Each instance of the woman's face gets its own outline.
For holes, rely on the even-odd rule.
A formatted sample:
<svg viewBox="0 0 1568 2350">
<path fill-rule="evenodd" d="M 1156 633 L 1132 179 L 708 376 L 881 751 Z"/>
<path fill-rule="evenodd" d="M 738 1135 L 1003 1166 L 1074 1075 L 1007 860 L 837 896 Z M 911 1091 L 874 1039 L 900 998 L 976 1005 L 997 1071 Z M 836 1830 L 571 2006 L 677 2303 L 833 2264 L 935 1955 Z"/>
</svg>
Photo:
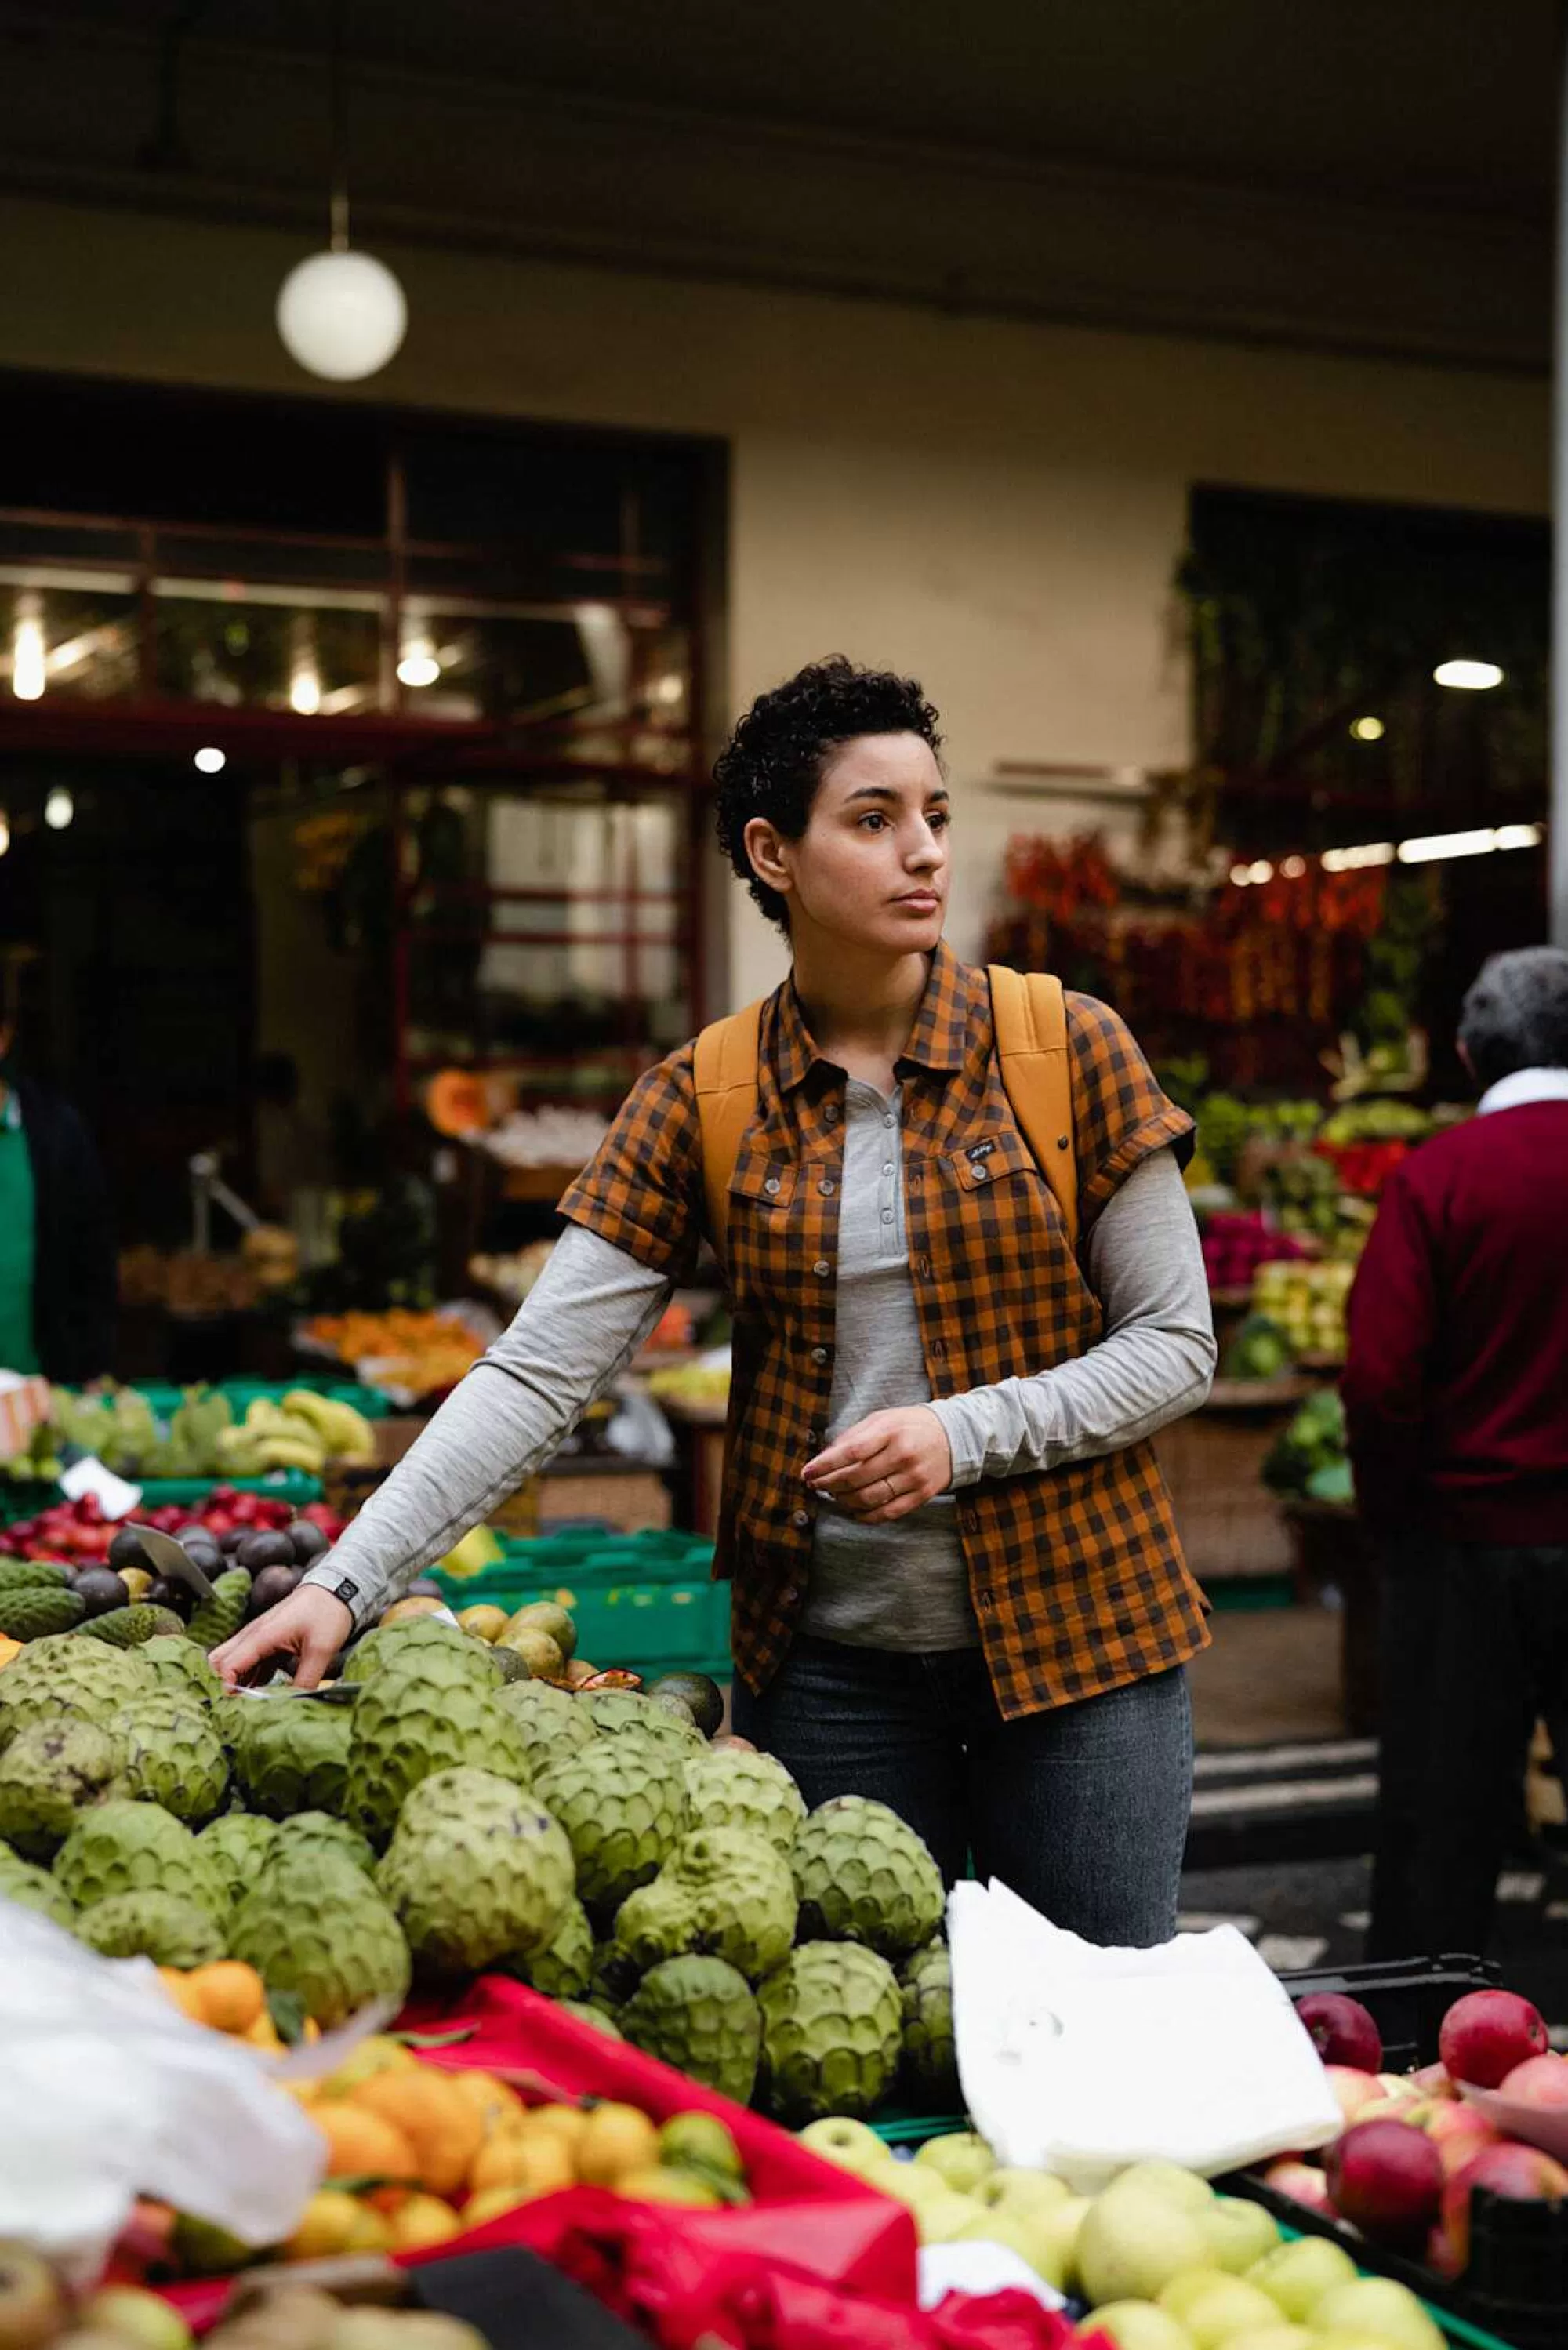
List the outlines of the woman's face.
<svg viewBox="0 0 1568 2350">
<path fill-rule="evenodd" d="M 832 755 L 818 785 L 805 833 L 798 841 L 784 840 L 765 820 L 754 818 L 746 830 L 746 845 L 760 873 L 789 903 L 792 937 L 798 949 L 804 924 L 826 939 L 894 954 L 931 951 L 942 933 L 949 888 L 949 792 L 933 753 L 919 735 L 903 733 L 857 737 Z"/>
</svg>

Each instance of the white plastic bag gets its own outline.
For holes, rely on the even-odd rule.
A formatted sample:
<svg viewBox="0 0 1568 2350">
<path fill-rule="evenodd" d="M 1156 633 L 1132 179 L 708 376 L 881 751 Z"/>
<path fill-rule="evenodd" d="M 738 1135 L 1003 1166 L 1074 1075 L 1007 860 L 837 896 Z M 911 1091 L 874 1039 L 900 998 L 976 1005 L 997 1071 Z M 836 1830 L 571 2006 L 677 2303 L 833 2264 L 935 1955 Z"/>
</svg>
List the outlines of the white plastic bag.
<svg viewBox="0 0 1568 2350">
<path fill-rule="evenodd" d="M 959 1884 L 949 1901 L 958 2064 L 973 2125 L 1007 2165 L 1048 2168 L 1090 2194 L 1135 2160 L 1162 2158 L 1210 2178 L 1277 2153 L 1319 2147 L 1339 2134 L 1344 2123 L 1319 2056 L 1279 1981 L 1234 1927 L 1181 1936 L 1154 1950 L 1102 1949 L 1050 1924 L 1002 1885 Z"/>
<path fill-rule="evenodd" d="M 249 2245 L 273 2244 L 292 2233 L 325 2168 L 326 2142 L 253 2050 L 185 2017 L 162 1992 L 150 1961 L 104 1960 L 47 1918 L 0 1898 L 0 2238 L 26 2240 L 55 2261 L 77 2284 L 91 2284 L 139 2194 L 162 2200 L 226 2230 Z"/>
</svg>

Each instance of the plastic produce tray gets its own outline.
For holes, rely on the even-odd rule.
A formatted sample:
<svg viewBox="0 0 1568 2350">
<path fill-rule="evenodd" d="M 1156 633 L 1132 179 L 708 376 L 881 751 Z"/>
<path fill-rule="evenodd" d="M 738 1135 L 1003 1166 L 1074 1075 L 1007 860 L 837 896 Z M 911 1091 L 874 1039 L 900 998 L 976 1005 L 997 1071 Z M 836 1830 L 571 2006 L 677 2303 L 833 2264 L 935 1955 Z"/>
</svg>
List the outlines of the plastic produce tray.
<svg viewBox="0 0 1568 2350">
<path fill-rule="evenodd" d="M 190 1384 L 206 1387 L 225 1396 L 237 1418 L 243 1418 L 251 1402 L 260 1397 L 278 1403 L 290 1391 L 304 1389 L 346 1404 L 371 1420 L 387 1416 L 391 1408 L 382 1392 L 355 1381 L 306 1375 L 285 1383 L 239 1378 Z M 152 1412 L 161 1419 L 167 1419 L 182 1405 L 190 1388 L 168 1381 L 133 1380 L 126 1383 L 146 1398 Z"/>
<path fill-rule="evenodd" d="M 1320 2216 L 1264 2187 L 1260 2176 L 1242 2172 L 1230 2185 L 1264 2205 L 1282 2224 L 1297 2233 L 1324 2234 L 1342 2243 L 1363 2268 L 1397 2278 L 1424 2299 L 1455 2342 L 1508 2345 L 1508 2350 L 1562 2350 L 1568 2340 L 1568 2209 L 1477 2194 L 1472 2206 L 1470 2264 L 1462 2279 L 1447 2282 L 1424 2265 L 1369 2243 L 1344 2222 Z M 1438 2061 L 1439 2024 L 1451 2003 L 1469 1991 L 1494 1986 L 1501 1978 L 1498 1967 L 1472 1957 L 1447 1955 L 1432 1959 L 1285 1975 L 1282 1979 L 1294 1997 L 1327 1991 L 1346 1992 L 1367 2007 L 1384 2036 L 1386 2069 L 1400 2070 Z"/>
<path fill-rule="evenodd" d="M 286 1471 L 269 1478 L 254 1479 L 209 1477 L 187 1480 L 149 1480 L 142 1483 L 139 1512 L 171 1506 L 190 1506 L 201 1503 L 220 1484 L 234 1492 L 254 1493 L 300 1508 L 324 1499 L 322 1481 L 297 1471 Z M 0 1526 L 34 1517 L 63 1498 L 57 1484 L 29 1483 L 0 1487 Z"/>
</svg>

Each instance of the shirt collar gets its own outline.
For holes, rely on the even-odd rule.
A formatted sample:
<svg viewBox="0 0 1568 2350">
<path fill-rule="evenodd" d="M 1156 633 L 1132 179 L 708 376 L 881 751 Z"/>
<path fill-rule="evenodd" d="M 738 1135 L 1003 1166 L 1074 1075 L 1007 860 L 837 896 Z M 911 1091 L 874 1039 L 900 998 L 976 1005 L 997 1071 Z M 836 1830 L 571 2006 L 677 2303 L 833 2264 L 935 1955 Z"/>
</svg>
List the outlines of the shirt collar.
<svg viewBox="0 0 1568 2350">
<path fill-rule="evenodd" d="M 1550 1101 L 1568 1102 L 1568 1067 L 1542 1066 L 1516 1071 L 1499 1081 L 1481 1097 L 1477 1113 L 1483 1116 L 1521 1106 Z"/>
<path fill-rule="evenodd" d="M 953 1072 L 964 1066 L 973 977 L 944 941 L 940 941 L 932 954 L 928 982 L 916 1022 L 898 1062 L 934 1071 Z M 778 993 L 775 1034 L 775 1066 L 781 1092 L 788 1093 L 800 1084 L 818 1060 L 826 1064 L 808 1028 L 792 973 Z"/>
</svg>

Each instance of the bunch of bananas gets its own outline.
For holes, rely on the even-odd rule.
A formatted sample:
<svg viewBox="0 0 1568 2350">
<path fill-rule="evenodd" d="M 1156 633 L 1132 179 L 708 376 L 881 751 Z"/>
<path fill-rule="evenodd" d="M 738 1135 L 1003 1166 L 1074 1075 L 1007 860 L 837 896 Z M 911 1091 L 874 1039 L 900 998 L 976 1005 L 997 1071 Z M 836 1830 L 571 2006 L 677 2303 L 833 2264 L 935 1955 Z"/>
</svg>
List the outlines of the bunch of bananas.
<svg viewBox="0 0 1568 2350">
<path fill-rule="evenodd" d="M 260 1397 L 250 1404 L 244 1423 L 222 1431 L 216 1442 L 222 1468 L 230 1476 L 257 1477 L 276 1470 L 296 1470 L 313 1476 L 321 1476 L 328 1459 L 354 1465 L 370 1465 L 376 1457 L 371 1425 L 352 1407 L 306 1389 L 289 1390 L 279 1404 Z"/>
</svg>

